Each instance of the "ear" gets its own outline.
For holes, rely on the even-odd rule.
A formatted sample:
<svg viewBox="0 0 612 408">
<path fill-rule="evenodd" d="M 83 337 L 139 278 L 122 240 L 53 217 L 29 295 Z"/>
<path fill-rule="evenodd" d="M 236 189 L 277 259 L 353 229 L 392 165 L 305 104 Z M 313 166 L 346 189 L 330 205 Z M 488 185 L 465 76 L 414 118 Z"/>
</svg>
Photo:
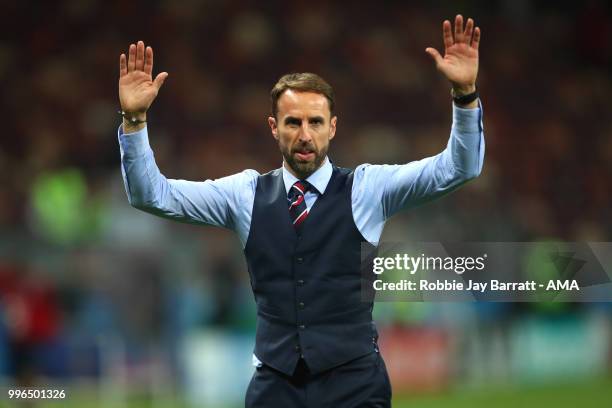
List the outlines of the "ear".
<svg viewBox="0 0 612 408">
<path fill-rule="evenodd" d="M 336 131 L 337 121 L 337 116 L 333 116 L 330 121 L 330 133 L 329 140 L 333 139 L 335 135 Z"/>
<path fill-rule="evenodd" d="M 277 123 L 275 118 L 271 116 L 269 116 L 268 119 L 268 123 L 270 127 L 272 135 L 277 141 L 279 137 L 278 135 L 278 132 Z"/>
</svg>

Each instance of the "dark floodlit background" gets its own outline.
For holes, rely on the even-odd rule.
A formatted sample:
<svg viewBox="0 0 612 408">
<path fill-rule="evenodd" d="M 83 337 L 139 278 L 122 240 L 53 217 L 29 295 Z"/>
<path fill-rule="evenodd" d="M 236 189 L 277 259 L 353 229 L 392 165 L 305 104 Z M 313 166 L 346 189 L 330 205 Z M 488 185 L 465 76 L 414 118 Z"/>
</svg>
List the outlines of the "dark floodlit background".
<svg viewBox="0 0 612 408">
<path fill-rule="evenodd" d="M 427 45 L 442 49 L 441 22 L 460 12 L 475 18 L 483 33 L 479 81 L 485 115 L 486 159 L 482 176 L 444 199 L 396 216 L 387 226 L 384 239 L 406 241 L 536 241 L 541 240 L 612 241 L 612 123 L 610 115 L 612 46 L 611 7 L 603 1 L 568 2 L 492 1 L 436 2 L 437 6 L 404 2 L 337 3 L 318 2 L 156 1 L 142 2 L 68 0 L 56 2 L 2 2 L 0 52 L 2 130 L 0 164 L 0 380 L 6 386 L 54 386 L 68 389 L 68 406 L 131 407 L 240 407 L 250 377 L 255 317 L 254 304 L 238 240 L 229 232 L 160 220 L 129 207 L 121 179 L 118 143 L 118 55 L 139 39 L 155 48 L 155 73 L 165 69 L 170 75 L 148 115 L 151 142 L 160 168 L 167 177 L 202 180 L 253 168 L 263 172 L 281 165 L 281 157 L 266 125 L 269 89 L 282 74 L 293 71 L 316 71 L 336 87 L 339 121 L 338 132 L 329 154 L 336 164 L 349 167 L 362 163 L 403 163 L 439 152 L 446 144 L 451 122 L 449 87 L 423 50 Z M 515 407 L 605 406 L 612 398 L 612 308 L 610 304 L 559 304 L 377 303 L 374 313 L 381 332 L 381 345 L 394 385 L 394 406 Z M 4 390 L 0 405 L 11 405 Z"/>
</svg>

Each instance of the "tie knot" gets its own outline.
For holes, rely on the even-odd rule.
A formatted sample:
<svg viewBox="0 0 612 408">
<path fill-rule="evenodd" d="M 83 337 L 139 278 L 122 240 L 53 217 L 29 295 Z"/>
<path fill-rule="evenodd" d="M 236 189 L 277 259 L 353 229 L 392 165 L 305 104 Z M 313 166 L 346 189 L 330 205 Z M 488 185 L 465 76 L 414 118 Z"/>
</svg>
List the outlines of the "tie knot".
<svg viewBox="0 0 612 408">
<path fill-rule="evenodd" d="M 303 195 L 310 189 L 310 185 L 307 181 L 303 180 L 298 180 L 293 184 L 289 194 L 290 197 L 293 197 L 297 195 Z"/>
</svg>

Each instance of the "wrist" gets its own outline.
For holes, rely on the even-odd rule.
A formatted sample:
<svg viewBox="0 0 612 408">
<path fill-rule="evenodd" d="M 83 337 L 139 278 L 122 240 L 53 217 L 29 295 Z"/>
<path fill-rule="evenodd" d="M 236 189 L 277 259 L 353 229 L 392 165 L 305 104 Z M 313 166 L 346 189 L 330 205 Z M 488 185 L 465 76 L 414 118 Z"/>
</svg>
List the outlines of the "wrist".
<svg viewBox="0 0 612 408">
<path fill-rule="evenodd" d="M 125 120 L 132 123 L 133 124 L 137 124 L 146 122 L 147 119 L 146 112 L 131 111 L 119 110 L 118 112 L 123 118 Z"/>
<path fill-rule="evenodd" d="M 136 132 L 142 129 L 146 126 L 146 112 L 129 112 L 121 110 L 118 112 L 123 118 L 123 127 L 124 133 L 131 133 Z"/>
<path fill-rule="evenodd" d="M 451 90 L 451 94 L 453 101 L 458 107 L 472 109 L 470 108 L 475 108 L 478 106 L 477 102 L 479 95 L 477 87 L 473 84 L 473 89 L 469 86 L 461 89 L 461 91 L 457 91 L 454 86 Z"/>
<path fill-rule="evenodd" d="M 125 119 L 123 121 L 123 133 L 127 134 L 132 133 L 134 133 L 139 131 L 146 127 L 146 123 L 144 123 L 134 124 Z"/>
<path fill-rule="evenodd" d="M 456 84 L 452 84 L 453 97 L 454 96 L 460 97 L 462 96 L 471 94 L 475 92 L 476 91 L 476 87 L 475 83 L 473 84 L 462 85 Z"/>
</svg>

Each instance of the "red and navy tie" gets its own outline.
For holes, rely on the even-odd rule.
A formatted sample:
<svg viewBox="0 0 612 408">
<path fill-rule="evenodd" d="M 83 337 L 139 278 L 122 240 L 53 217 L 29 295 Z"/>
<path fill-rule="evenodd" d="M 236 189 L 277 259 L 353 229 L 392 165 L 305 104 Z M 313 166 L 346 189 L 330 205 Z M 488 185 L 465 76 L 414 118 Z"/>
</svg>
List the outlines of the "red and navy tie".
<svg viewBox="0 0 612 408">
<path fill-rule="evenodd" d="M 304 196 L 309 189 L 310 186 L 308 182 L 304 181 L 297 181 L 292 186 L 288 193 L 289 211 L 291 219 L 296 230 L 299 231 L 301 226 L 307 217 L 308 212 Z"/>
</svg>

